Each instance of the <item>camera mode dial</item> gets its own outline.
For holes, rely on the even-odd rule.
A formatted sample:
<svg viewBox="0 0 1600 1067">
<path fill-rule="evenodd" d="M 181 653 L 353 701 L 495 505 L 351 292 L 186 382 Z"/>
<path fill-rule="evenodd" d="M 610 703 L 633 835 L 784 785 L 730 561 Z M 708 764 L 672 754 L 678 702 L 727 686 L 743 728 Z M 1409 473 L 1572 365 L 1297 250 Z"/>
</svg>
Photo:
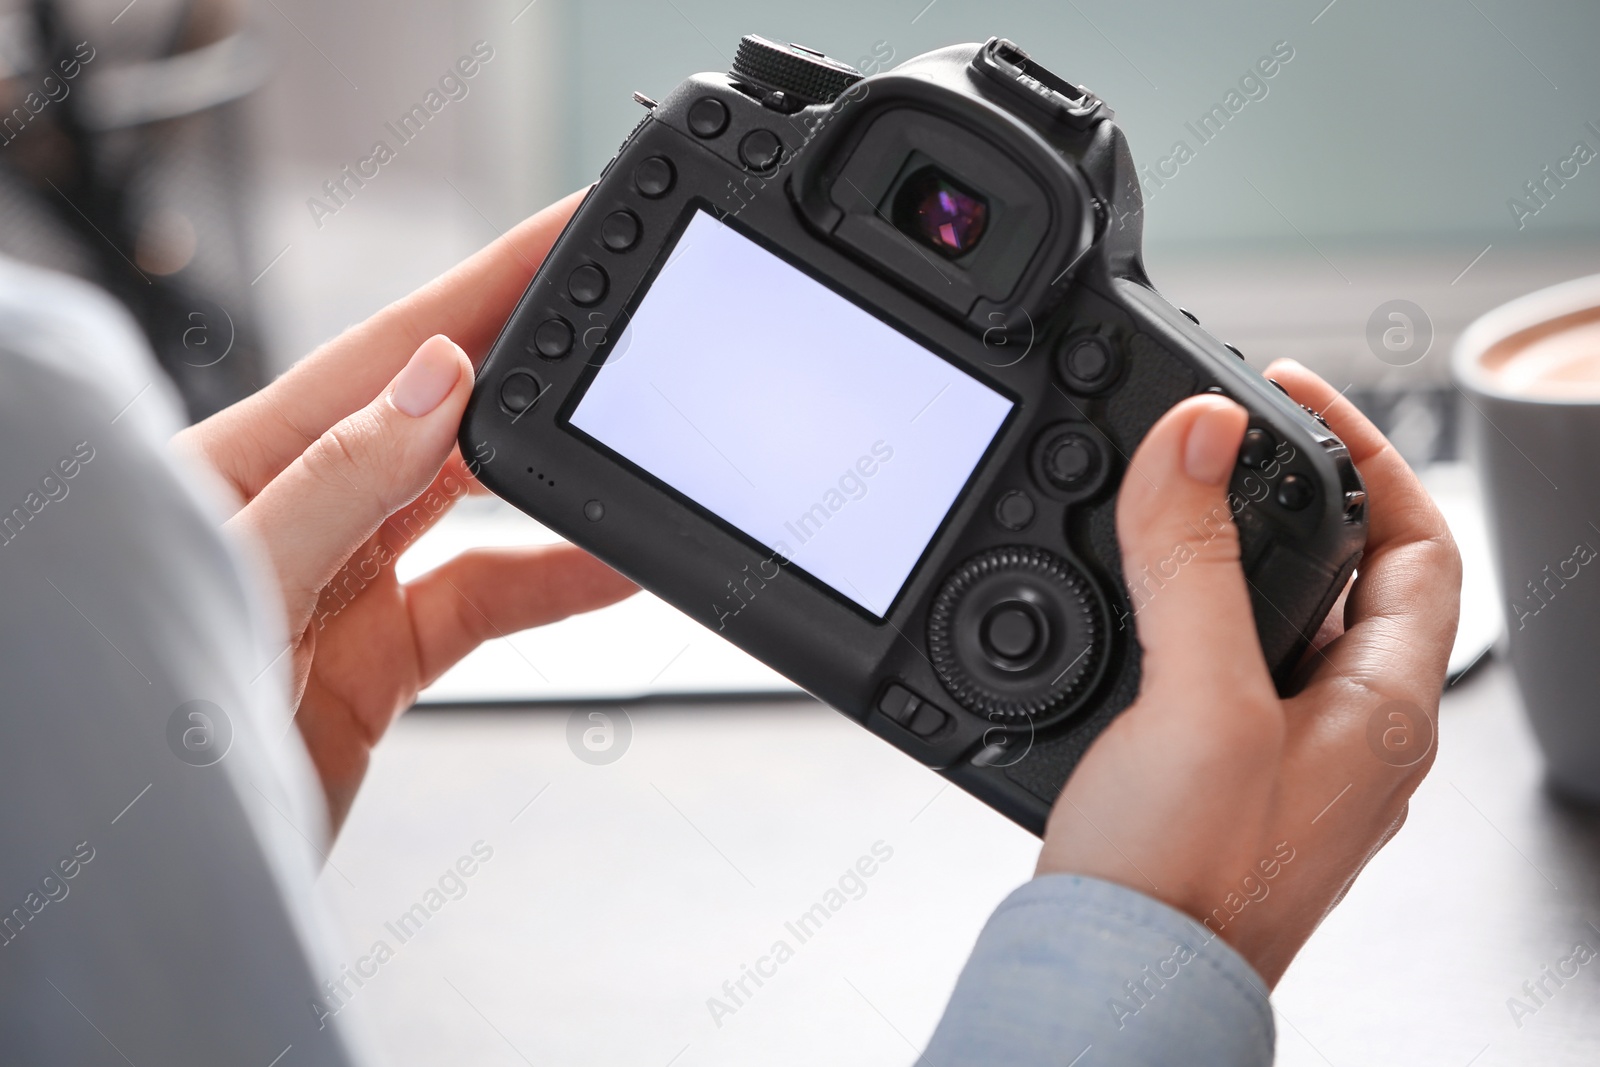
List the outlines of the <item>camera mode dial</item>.
<svg viewBox="0 0 1600 1067">
<path fill-rule="evenodd" d="M 1021 546 L 992 549 L 967 561 L 948 577 L 931 608 L 928 633 L 930 658 L 945 687 L 964 708 L 998 723 L 1037 722 L 1067 709 L 1088 687 L 1100 667 L 1103 623 L 1098 599 L 1088 579 L 1073 564 L 1043 549 Z"/>
<path fill-rule="evenodd" d="M 796 107 L 831 102 L 863 76 L 860 72 L 817 51 L 800 45 L 776 42 L 756 35 L 748 35 L 742 38 L 733 62 L 731 76 L 736 80 L 761 91 L 763 95 L 782 94 L 775 103 L 785 103 Z"/>
</svg>

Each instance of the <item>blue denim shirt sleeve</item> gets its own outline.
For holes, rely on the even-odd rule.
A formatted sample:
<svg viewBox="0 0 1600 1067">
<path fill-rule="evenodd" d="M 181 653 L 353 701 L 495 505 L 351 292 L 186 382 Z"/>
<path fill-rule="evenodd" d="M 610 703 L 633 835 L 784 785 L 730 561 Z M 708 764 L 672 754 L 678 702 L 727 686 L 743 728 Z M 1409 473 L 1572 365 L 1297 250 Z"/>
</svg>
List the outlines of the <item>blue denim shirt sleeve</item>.
<svg viewBox="0 0 1600 1067">
<path fill-rule="evenodd" d="M 919 1067 L 957 1067 L 1004 1064 L 1008 1067 L 1171 1067 L 1255 1067 L 1273 1062 L 1275 1030 L 1267 989 L 1250 965 L 1232 948 L 1195 920 L 1131 888 L 1099 880 L 1071 875 L 1045 875 L 1017 889 L 999 907 L 981 933 Z"/>
</svg>

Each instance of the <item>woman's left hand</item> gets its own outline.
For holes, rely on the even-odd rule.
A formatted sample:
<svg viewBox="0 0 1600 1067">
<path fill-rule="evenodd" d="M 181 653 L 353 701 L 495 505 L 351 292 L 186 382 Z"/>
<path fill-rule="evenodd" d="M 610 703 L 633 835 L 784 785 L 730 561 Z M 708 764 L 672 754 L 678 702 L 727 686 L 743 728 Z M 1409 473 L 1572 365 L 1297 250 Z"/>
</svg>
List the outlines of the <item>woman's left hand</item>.
<svg viewBox="0 0 1600 1067">
<path fill-rule="evenodd" d="M 227 527 L 257 541 L 275 570 L 288 616 L 297 721 L 324 787 L 335 833 L 349 811 L 376 741 L 421 690 L 483 641 L 610 604 L 636 591 L 634 585 L 572 545 L 472 550 L 405 585 L 395 578 L 394 562 L 461 496 L 477 487 L 472 474 L 488 456 L 465 462 L 456 449 L 457 430 L 472 388 L 473 372 L 581 197 L 576 193 L 539 213 L 451 271 L 328 343 L 268 387 L 180 434 L 174 444 L 220 474 L 240 502 Z"/>
</svg>

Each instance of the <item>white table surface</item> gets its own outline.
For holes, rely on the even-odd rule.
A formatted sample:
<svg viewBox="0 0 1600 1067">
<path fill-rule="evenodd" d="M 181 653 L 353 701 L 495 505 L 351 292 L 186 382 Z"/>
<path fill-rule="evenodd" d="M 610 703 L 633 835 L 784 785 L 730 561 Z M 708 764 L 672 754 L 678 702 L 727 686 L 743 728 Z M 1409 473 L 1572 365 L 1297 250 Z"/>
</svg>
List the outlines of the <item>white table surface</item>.
<svg viewBox="0 0 1600 1067">
<path fill-rule="evenodd" d="M 382 748 L 323 879 L 338 912 L 350 961 L 478 840 L 495 855 L 352 1000 L 390 1064 L 750 1065 L 908 1063 L 930 1033 L 971 941 L 995 903 L 1029 875 L 1037 846 L 1030 836 L 831 711 L 802 699 L 751 704 L 631 706 L 632 746 L 610 766 L 581 763 L 565 742 L 570 709 L 414 712 L 401 720 Z M 1600 960 L 1591 964 L 1518 1027 L 1506 1002 L 1580 941 L 1600 950 L 1600 818 L 1566 809 L 1546 795 L 1508 670 L 1492 661 L 1446 694 L 1439 761 L 1413 801 L 1410 820 L 1294 963 L 1277 992 L 1280 1065 L 1486 1066 L 1600 1064 Z M 854 899 L 736 1014 L 715 1025 L 706 1004 L 878 840 L 895 852 Z"/>
</svg>

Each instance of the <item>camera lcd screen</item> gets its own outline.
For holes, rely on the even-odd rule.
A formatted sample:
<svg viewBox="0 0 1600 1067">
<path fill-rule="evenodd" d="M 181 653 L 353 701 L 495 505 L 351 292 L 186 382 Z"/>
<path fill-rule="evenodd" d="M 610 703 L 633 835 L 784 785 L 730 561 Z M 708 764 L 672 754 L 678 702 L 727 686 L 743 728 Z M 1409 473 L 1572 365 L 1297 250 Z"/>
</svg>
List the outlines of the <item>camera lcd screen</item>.
<svg viewBox="0 0 1600 1067">
<path fill-rule="evenodd" d="M 1007 398 L 709 214 L 697 210 L 569 419 L 571 425 L 634 464 L 880 619 L 885 615 L 1014 406 Z"/>
</svg>

